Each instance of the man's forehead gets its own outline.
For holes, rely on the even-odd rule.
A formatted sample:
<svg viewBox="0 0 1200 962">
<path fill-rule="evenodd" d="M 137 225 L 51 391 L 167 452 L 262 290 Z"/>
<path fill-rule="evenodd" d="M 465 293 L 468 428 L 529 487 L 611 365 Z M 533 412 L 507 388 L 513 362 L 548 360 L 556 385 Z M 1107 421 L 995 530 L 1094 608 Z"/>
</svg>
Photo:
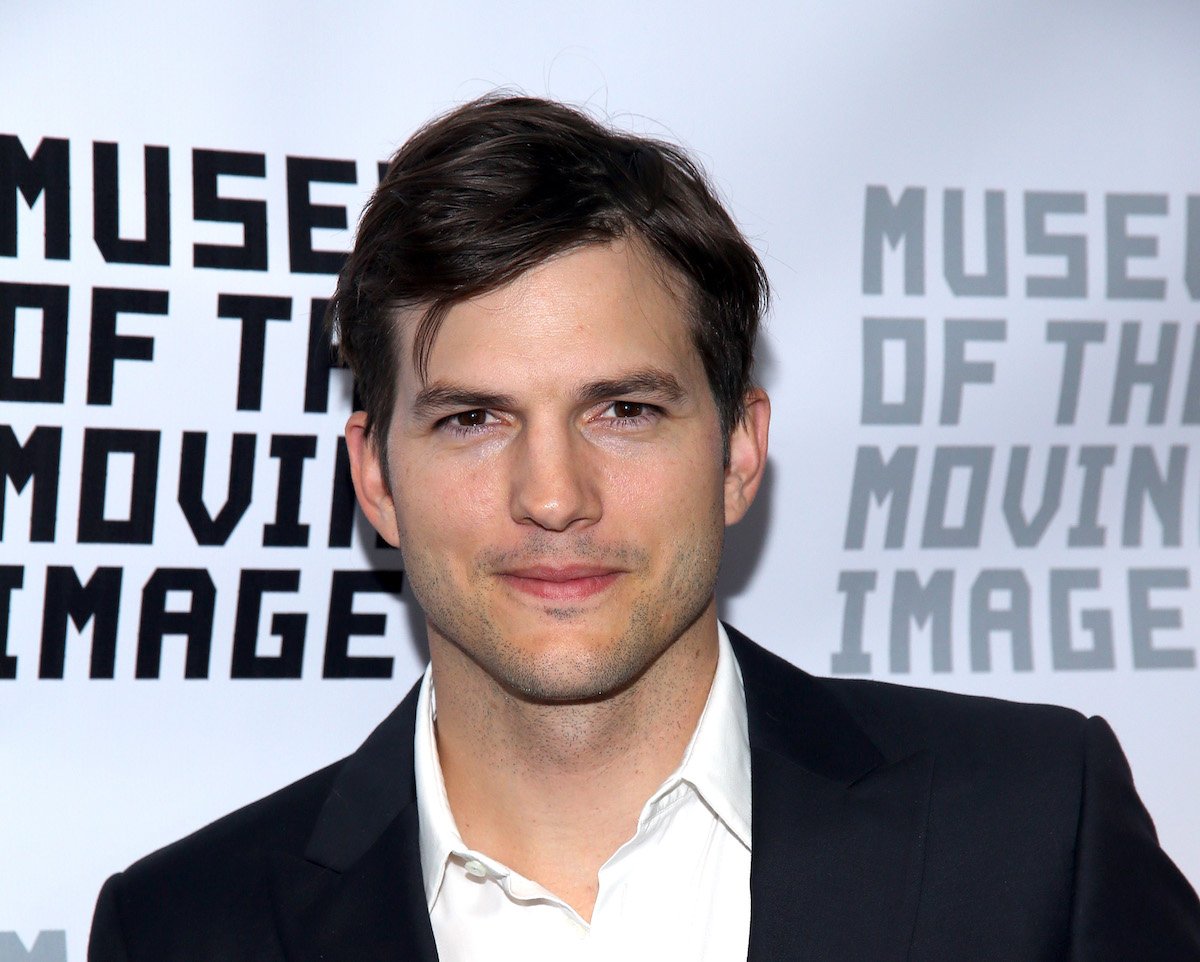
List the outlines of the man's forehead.
<svg viewBox="0 0 1200 962">
<path fill-rule="evenodd" d="M 456 368 L 468 359 L 502 362 L 531 359 L 542 349 L 556 351 L 569 338 L 597 347 L 597 363 L 606 358 L 615 363 L 612 370 L 595 372 L 598 378 L 625 377 L 635 365 L 616 361 L 622 354 L 637 355 L 646 352 L 688 355 L 677 359 L 688 363 L 696 353 L 692 335 L 693 300 L 690 283 L 642 242 L 619 239 L 613 242 L 584 244 L 555 254 L 500 286 L 454 302 L 396 307 L 392 315 L 392 334 L 403 381 L 415 382 L 417 391 L 438 378 L 438 368 Z"/>
</svg>

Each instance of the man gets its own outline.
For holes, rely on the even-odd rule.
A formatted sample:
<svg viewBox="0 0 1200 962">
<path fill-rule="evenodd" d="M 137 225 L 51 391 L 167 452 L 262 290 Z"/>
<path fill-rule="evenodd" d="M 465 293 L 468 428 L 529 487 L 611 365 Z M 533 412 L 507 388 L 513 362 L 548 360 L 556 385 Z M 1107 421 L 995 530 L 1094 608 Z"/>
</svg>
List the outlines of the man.
<svg viewBox="0 0 1200 962">
<path fill-rule="evenodd" d="M 345 430 L 357 495 L 370 522 L 403 552 L 407 580 L 426 613 L 431 665 L 422 681 L 355 754 L 147 858 L 107 883 L 97 905 L 91 960 L 507 959 L 1070 960 L 1200 960 L 1200 903 L 1159 846 L 1113 735 L 1103 721 L 1064 711 L 857 681 L 812 679 L 717 622 L 714 592 L 724 526 L 740 520 L 753 500 L 765 467 L 769 400 L 750 380 L 754 339 L 767 294 L 761 265 L 696 168 L 675 148 L 610 131 L 572 109 L 542 100 L 486 98 L 429 124 L 399 150 L 363 218 L 333 304 L 337 338 L 364 402 Z"/>
</svg>

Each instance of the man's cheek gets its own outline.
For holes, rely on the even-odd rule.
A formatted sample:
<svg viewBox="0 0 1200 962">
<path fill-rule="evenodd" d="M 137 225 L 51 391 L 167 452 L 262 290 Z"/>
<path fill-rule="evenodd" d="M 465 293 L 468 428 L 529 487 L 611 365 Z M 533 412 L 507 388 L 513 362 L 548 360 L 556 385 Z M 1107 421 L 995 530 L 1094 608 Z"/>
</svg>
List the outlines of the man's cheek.
<svg viewBox="0 0 1200 962">
<path fill-rule="evenodd" d="M 433 512 L 441 523 L 458 527 L 478 526 L 495 517 L 506 505 L 504 480 L 495 473 L 476 470 L 464 471 L 448 474 L 441 474 L 428 479 L 425 490 L 430 492 L 426 507 L 426 514 Z"/>
</svg>

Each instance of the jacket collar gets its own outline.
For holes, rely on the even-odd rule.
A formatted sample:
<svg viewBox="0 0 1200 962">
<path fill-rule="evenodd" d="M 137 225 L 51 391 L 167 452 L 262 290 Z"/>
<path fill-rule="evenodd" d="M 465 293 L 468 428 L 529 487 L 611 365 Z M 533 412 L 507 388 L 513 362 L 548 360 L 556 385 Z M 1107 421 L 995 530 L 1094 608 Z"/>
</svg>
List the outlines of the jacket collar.
<svg viewBox="0 0 1200 962">
<path fill-rule="evenodd" d="M 927 752 L 890 760 L 827 683 L 807 674 L 728 629 L 745 681 L 751 748 L 753 837 L 749 962 L 837 959 L 841 962 L 886 962 L 907 959 L 919 893 L 932 762 Z"/>
<path fill-rule="evenodd" d="M 914 920 L 922 863 L 932 759 L 925 753 L 894 759 L 885 756 L 830 687 L 768 652 L 726 626 L 745 684 L 751 749 L 753 846 L 749 962 L 837 958 L 843 962 L 887 962 L 905 958 Z M 422 881 L 413 758 L 417 687 L 399 705 L 344 764 L 335 779 L 302 858 L 280 855 L 272 868 L 281 931 L 289 960 L 345 959 L 350 945 L 356 960 L 437 960 Z"/>
<path fill-rule="evenodd" d="M 414 747 L 415 716 L 420 687 L 419 682 L 341 767 L 319 816 L 305 852 L 308 860 L 338 872 L 345 872 L 363 857 L 396 818 L 415 804 Z"/>
<path fill-rule="evenodd" d="M 414 722 L 418 690 L 416 686 L 343 764 L 332 785 L 302 857 L 290 853 L 277 856 L 272 867 L 274 896 L 286 958 L 295 962 L 311 962 L 350 959 L 361 962 L 436 962 L 437 955 L 420 873 L 419 836 L 413 764 Z"/>
</svg>

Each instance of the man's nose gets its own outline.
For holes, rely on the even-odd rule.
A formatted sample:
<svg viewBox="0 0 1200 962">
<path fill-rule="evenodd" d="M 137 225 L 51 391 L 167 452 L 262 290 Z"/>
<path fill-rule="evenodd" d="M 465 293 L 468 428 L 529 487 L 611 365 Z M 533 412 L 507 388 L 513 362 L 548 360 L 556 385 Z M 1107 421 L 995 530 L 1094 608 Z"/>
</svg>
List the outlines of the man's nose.
<svg viewBox="0 0 1200 962">
<path fill-rule="evenodd" d="M 581 526 L 596 522 L 601 514 L 598 469 L 588 443 L 577 432 L 565 426 L 528 425 L 513 450 L 514 458 L 510 507 L 513 520 L 523 524 L 533 524 L 550 531 L 564 531 L 573 525 Z"/>
</svg>

